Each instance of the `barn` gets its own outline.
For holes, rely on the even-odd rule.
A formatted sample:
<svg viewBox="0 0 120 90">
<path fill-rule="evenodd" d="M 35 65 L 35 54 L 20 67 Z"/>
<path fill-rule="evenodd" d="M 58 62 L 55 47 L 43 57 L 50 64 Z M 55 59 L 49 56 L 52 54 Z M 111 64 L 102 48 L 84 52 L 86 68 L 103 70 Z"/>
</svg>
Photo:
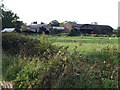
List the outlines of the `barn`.
<svg viewBox="0 0 120 90">
<path fill-rule="evenodd" d="M 44 30 L 45 34 L 49 34 L 49 30 L 52 28 L 48 25 L 46 24 L 31 24 L 31 26 L 30 24 L 26 30 L 23 30 L 23 32 L 30 33 L 38 33 L 41 34 Z"/>
<path fill-rule="evenodd" d="M 108 34 L 109 35 L 113 33 L 113 28 L 111 26 L 107 25 L 101 25 L 87 24 L 73 24 L 72 27 L 75 31 L 76 30 L 77 33 L 82 34 Z"/>
</svg>

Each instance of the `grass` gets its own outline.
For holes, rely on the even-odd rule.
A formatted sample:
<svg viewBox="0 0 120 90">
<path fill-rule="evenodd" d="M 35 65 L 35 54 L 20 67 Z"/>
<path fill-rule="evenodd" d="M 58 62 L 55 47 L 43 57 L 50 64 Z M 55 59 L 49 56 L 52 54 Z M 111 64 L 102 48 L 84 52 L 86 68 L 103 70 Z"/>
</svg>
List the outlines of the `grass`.
<svg viewBox="0 0 120 90">
<path fill-rule="evenodd" d="M 112 46 L 118 46 L 118 38 L 116 37 L 99 37 L 85 36 L 71 36 L 73 37 L 67 36 L 69 37 L 61 36 L 51 36 L 49 35 L 47 36 L 50 41 L 54 44 L 58 46 L 69 46 L 68 50 L 71 51 L 77 46 L 77 51 L 84 52 L 86 53 L 87 51 L 88 53 L 93 51 L 97 49 L 98 50 L 105 46 L 109 45 Z M 38 35 L 28 35 L 26 36 L 22 35 L 25 37 L 36 39 L 40 39 L 40 36 Z"/>
<path fill-rule="evenodd" d="M 100 44 L 91 44 L 93 43 L 87 44 L 82 44 L 82 45 L 78 43 L 73 43 L 69 42 L 71 43 L 59 42 L 57 42 L 53 44 L 57 45 L 62 46 L 69 46 L 68 50 L 71 51 L 75 48 L 74 47 L 78 46 L 77 47 L 77 51 L 79 51 L 83 53 L 87 53 L 91 52 L 95 50 L 99 50 L 105 46 L 106 46 L 110 44 L 104 44 L 106 45 Z M 113 44 L 109 46 L 114 46 L 112 45 L 117 46 L 117 44 Z"/>
</svg>

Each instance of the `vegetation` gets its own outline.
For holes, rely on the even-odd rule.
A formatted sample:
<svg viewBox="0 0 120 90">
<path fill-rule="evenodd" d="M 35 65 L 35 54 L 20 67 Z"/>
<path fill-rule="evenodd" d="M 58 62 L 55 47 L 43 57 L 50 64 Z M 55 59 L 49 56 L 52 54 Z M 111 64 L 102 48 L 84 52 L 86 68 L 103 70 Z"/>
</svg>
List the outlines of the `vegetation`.
<svg viewBox="0 0 120 90">
<path fill-rule="evenodd" d="M 3 69 L 3 80 L 6 81 L 11 81 L 15 83 L 14 87 L 19 88 L 72 88 L 118 88 L 118 65 L 120 64 L 119 60 L 119 56 L 120 52 L 118 50 L 118 46 L 113 44 L 117 44 L 116 38 L 111 38 L 111 41 L 109 41 L 108 37 L 103 37 L 103 39 L 100 39 L 100 37 L 90 37 L 86 36 L 79 38 L 81 37 L 59 37 L 56 39 L 53 37 L 48 36 L 48 39 L 44 34 L 41 36 L 31 36 L 29 35 L 27 36 L 19 34 L 9 33 L 3 33 L 3 59 L 2 63 Z M 84 48 L 84 44 L 88 45 L 87 47 L 90 47 L 89 43 L 93 43 L 94 45 L 93 46 L 97 44 L 105 44 L 101 48 L 96 47 L 96 50 L 90 50 L 92 51 L 85 54 L 81 49 L 77 50 L 78 48 L 83 46 Z M 58 45 L 63 42 L 67 44 L 68 45 Z M 73 46 L 70 51 L 68 48 L 72 46 Z M 82 44 L 77 41 L 82 40 Z M 77 46 L 78 42 L 81 46 Z M 71 44 L 70 45 L 67 43 L 71 42 Z M 16 52 L 17 49 L 17 54 L 12 52 Z M 23 53 L 20 52 L 22 49 Z M 57 45 L 54 43 L 58 43 Z M 75 46 L 72 44 L 76 44 Z M 54 42 L 49 42 L 52 41 Z M 97 48 L 99 49 L 98 51 Z M 87 52 L 87 48 L 86 51 Z"/>
<path fill-rule="evenodd" d="M 42 54 L 47 50 L 52 51 L 50 52 L 54 51 L 54 50 L 56 47 L 50 44 L 50 43 L 47 38 L 46 39 L 44 33 L 43 35 L 40 39 L 40 40 L 35 39 L 31 39 L 27 38 L 21 36 L 16 33 L 11 33 L 13 34 L 9 33 L 4 33 L 2 36 L 2 44 L 3 48 L 2 46 L 3 52 L 5 52 L 7 54 L 14 55 L 18 55 L 18 56 L 20 55 L 29 56 L 27 57 L 32 56 L 39 56 L 40 58 L 41 54 Z"/>
<path fill-rule="evenodd" d="M 74 29 L 72 29 L 68 34 L 68 36 L 79 36 L 80 34 Z"/>
<path fill-rule="evenodd" d="M 50 32 L 51 36 L 52 35 L 60 34 L 62 32 L 60 30 L 56 29 L 52 29 Z"/>
<path fill-rule="evenodd" d="M 59 26 L 61 24 L 56 20 L 54 20 L 49 23 L 51 26 Z"/>
<path fill-rule="evenodd" d="M 82 53 L 86 52 L 84 53 L 90 52 L 94 50 L 100 49 L 105 46 L 109 45 L 112 46 L 116 46 L 117 48 L 118 44 L 118 38 L 116 37 L 110 37 L 106 35 L 107 36 L 97 37 L 95 36 L 97 35 L 93 36 L 95 35 L 87 36 L 81 36 L 83 35 L 79 36 L 67 36 L 66 33 L 63 35 L 60 34 L 60 36 L 55 36 L 51 35 L 53 36 L 49 35 L 47 36 L 50 42 L 53 42 L 54 45 L 61 46 L 69 46 L 68 50 L 71 51 L 72 51 L 72 50 L 76 45 L 77 47 L 77 51 L 81 51 Z M 34 39 L 38 39 L 41 37 L 38 35 L 23 35 L 23 37 L 26 37 Z"/>
<path fill-rule="evenodd" d="M 120 36 L 120 27 L 118 27 L 117 32 L 118 33 L 116 33 L 119 38 Z"/>
<path fill-rule="evenodd" d="M 2 22 L 2 29 L 7 28 L 14 28 L 12 27 L 16 28 L 17 33 L 18 32 L 22 32 L 20 30 L 22 25 L 24 25 L 24 23 L 23 22 L 18 20 L 19 19 L 18 15 L 13 12 L 12 11 L 5 8 L 3 4 L 1 8 L 2 16 L 1 14 Z"/>
</svg>

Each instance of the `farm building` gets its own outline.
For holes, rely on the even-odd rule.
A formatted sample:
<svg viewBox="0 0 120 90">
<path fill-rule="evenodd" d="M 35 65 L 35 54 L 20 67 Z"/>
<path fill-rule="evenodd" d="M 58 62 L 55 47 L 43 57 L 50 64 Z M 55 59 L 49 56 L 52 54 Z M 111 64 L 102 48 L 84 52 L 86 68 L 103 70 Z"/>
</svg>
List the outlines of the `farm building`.
<svg viewBox="0 0 120 90">
<path fill-rule="evenodd" d="M 53 26 L 53 29 L 64 30 L 66 28 L 62 27 L 57 27 Z"/>
<path fill-rule="evenodd" d="M 50 32 L 48 31 L 52 28 L 48 25 L 46 24 L 33 24 L 29 25 L 27 29 L 22 32 L 35 33 L 39 33 L 40 35 L 43 31 L 47 34 Z"/>
<path fill-rule="evenodd" d="M 105 25 L 101 25 L 87 24 L 72 24 L 72 28 L 71 28 L 70 24 L 69 26 L 70 28 L 75 30 L 76 30 L 77 33 L 82 34 L 112 34 L 113 32 L 113 28 L 111 26 Z"/>
<path fill-rule="evenodd" d="M 5 28 L 0 32 L 15 32 L 16 31 L 15 28 Z"/>
<path fill-rule="evenodd" d="M 56 29 L 62 32 L 69 32 L 64 28 L 66 27 L 58 26 L 60 27 L 53 26 L 52 29 Z"/>
</svg>

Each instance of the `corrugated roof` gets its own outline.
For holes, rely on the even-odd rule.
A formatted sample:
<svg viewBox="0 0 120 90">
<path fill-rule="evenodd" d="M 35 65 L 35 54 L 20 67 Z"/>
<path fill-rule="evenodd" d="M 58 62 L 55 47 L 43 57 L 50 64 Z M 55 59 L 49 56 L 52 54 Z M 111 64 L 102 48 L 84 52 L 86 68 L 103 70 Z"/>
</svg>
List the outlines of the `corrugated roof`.
<svg viewBox="0 0 120 90">
<path fill-rule="evenodd" d="M 16 29 L 14 28 L 6 28 L 1 31 L 2 32 L 12 32 Z"/>
<path fill-rule="evenodd" d="M 72 24 L 72 27 L 76 29 L 80 29 L 82 25 L 83 26 L 85 24 Z"/>
<path fill-rule="evenodd" d="M 38 29 L 39 27 L 46 26 L 46 24 L 32 24 L 28 26 L 30 30 L 31 29 Z"/>
<path fill-rule="evenodd" d="M 57 29 L 64 30 L 66 28 L 62 27 L 53 27 L 53 29 Z"/>
</svg>

